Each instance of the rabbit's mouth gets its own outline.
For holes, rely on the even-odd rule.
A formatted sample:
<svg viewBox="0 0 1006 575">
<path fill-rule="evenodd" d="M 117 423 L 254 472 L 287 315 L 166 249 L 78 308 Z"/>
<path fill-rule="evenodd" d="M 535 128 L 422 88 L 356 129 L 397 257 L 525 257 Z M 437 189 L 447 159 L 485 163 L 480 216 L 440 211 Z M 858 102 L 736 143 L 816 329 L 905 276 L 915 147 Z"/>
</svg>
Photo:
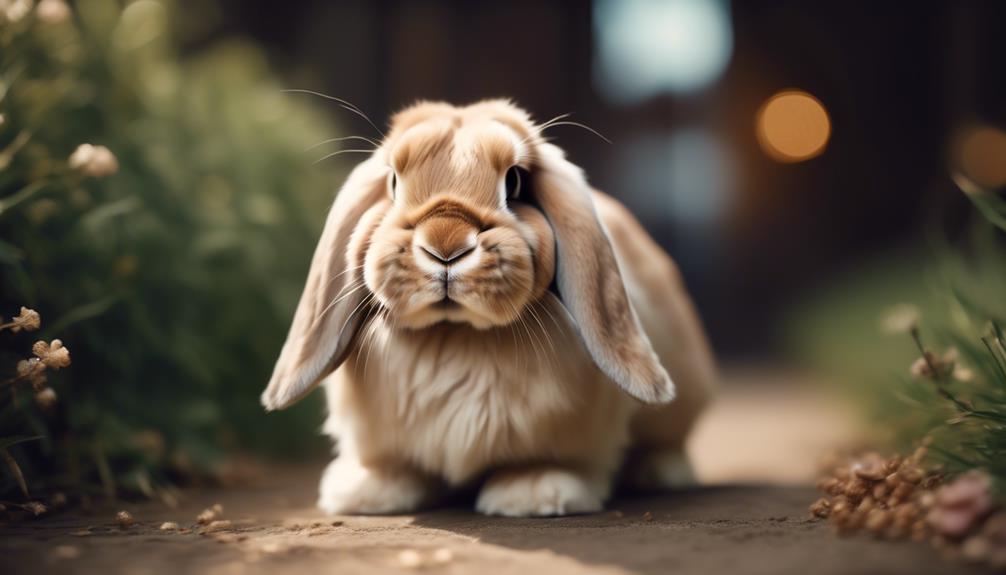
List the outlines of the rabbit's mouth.
<svg viewBox="0 0 1006 575">
<path fill-rule="evenodd" d="M 461 304 L 453 299 L 449 296 L 445 295 L 442 299 L 432 304 L 431 307 L 438 310 L 449 311 L 461 309 Z"/>
</svg>

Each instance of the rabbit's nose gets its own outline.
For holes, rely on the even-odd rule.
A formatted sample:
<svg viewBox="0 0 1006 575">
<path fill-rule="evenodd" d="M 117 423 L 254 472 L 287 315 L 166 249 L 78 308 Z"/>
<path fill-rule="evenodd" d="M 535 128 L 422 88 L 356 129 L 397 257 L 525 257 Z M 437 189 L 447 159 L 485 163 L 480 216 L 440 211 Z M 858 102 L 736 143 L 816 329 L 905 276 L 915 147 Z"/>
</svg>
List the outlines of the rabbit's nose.
<svg viewBox="0 0 1006 575">
<path fill-rule="evenodd" d="M 478 243 L 479 229 L 457 210 L 442 209 L 432 213 L 416 226 L 415 233 L 412 240 L 417 257 L 421 257 L 439 265 L 454 265 L 476 250 Z"/>
<path fill-rule="evenodd" d="M 444 265 L 451 265 L 458 262 L 474 251 L 477 241 L 474 233 L 468 233 L 461 237 L 428 237 L 416 238 L 415 244 L 421 252 L 436 263 Z"/>
<path fill-rule="evenodd" d="M 456 262 L 474 251 L 475 245 L 460 248 L 445 256 L 440 250 L 432 246 L 427 246 L 420 244 L 419 247 L 422 252 L 435 261 L 444 265 L 448 265 Z"/>
</svg>

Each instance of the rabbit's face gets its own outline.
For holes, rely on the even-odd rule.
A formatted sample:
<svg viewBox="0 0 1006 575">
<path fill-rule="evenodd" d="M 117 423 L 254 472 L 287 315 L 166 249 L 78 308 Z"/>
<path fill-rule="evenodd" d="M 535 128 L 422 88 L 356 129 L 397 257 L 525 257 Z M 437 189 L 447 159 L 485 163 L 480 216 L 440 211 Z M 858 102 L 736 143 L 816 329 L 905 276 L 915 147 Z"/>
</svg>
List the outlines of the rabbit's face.
<svg viewBox="0 0 1006 575">
<path fill-rule="evenodd" d="M 525 131 L 518 118 L 497 118 L 490 112 L 462 114 L 453 108 L 449 114 L 435 114 L 396 128 L 386 145 L 389 172 L 387 202 L 378 208 L 384 213 L 368 235 L 363 259 L 365 284 L 389 315 L 389 321 L 398 326 L 415 329 L 441 322 L 467 323 L 480 329 L 509 324 L 546 291 L 554 276 L 554 238 L 545 217 L 527 202 L 531 177 L 528 171 L 533 153 L 529 127 Z"/>
</svg>

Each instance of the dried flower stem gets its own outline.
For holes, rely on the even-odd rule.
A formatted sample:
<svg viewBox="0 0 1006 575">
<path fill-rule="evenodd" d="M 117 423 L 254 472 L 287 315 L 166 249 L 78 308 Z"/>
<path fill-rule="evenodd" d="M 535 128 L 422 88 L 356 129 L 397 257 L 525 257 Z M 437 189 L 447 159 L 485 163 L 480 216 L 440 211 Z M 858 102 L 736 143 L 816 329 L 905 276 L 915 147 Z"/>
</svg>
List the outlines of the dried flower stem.
<svg viewBox="0 0 1006 575">
<path fill-rule="evenodd" d="M 19 465 L 12 455 L 4 448 L 0 449 L 0 453 L 14 476 L 24 497 L 26 498 L 30 497 L 26 481 Z"/>
<path fill-rule="evenodd" d="M 1006 360 L 1006 349 L 999 338 L 997 325 L 993 323 L 990 335 L 982 336 L 981 339 L 984 344 L 993 358 L 993 362 L 997 368 L 1004 381 L 1006 381 L 1006 366 L 1003 365 Z M 994 346 L 992 342 L 996 342 Z M 1004 356 L 1001 359 L 1000 355 Z"/>
<path fill-rule="evenodd" d="M 30 198 L 46 186 L 49 182 L 39 179 L 25 186 L 19 190 L 0 201 L 0 215 L 11 208 Z"/>
<path fill-rule="evenodd" d="M 936 364 L 933 362 L 931 354 L 925 347 L 921 339 L 920 330 L 916 327 L 910 330 L 911 337 L 932 374 L 931 378 L 938 394 L 948 400 L 960 411 L 969 415 L 999 422 L 1006 422 L 1006 418 L 998 413 L 982 410 L 978 410 L 959 399 L 945 388 L 943 384 L 947 374 L 937 368 Z"/>
</svg>

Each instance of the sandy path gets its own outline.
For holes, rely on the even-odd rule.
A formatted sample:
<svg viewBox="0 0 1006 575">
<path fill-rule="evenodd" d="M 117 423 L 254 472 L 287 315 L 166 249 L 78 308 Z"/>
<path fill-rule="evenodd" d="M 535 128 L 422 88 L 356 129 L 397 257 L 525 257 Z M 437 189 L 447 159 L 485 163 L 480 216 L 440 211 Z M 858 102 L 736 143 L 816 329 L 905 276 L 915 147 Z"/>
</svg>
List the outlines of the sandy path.
<svg viewBox="0 0 1006 575">
<path fill-rule="evenodd" d="M 68 514 L 0 530 L 0 572 L 14 574 L 65 573 L 125 573 L 134 575 L 172 573 L 378 573 L 422 570 L 431 573 L 730 573 L 911 573 L 916 575 L 964 572 L 961 566 L 949 564 L 924 545 L 879 543 L 865 538 L 845 540 L 831 536 L 826 525 L 806 519 L 806 505 L 814 496 L 808 488 L 733 486 L 699 488 L 669 496 L 624 499 L 614 502 L 611 511 L 599 515 L 551 519 L 488 519 L 458 507 L 404 517 L 323 517 L 312 508 L 317 469 L 290 470 L 267 486 L 193 495 L 182 508 L 170 511 L 154 503 L 129 506 L 138 524 L 123 531 L 112 524 L 113 509 L 91 516 Z M 190 527 L 202 507 L 221 502 L 235 529 L 212 535 L 165 533 L 156 529 L 162 521 L 174 520 Z"/>
<path fill-rule="evenodd" d="M 465 504 L 405 517 L 324 517 L 312 507 L 321 466 L 276 467 L 260 486 L 190 493 L 179 509 L 167 509 L 161 503 L 123 504 L 88 515 L 69 512 L 18 525 L 0 526 L 0 573 L 23 575 L 47 573 L 122 573 L 140 575 L 195 573 L 225 574 L 422 572 L 427 573 L 689 573 L 772 574 L 909 573 L 917 575 L 969 572 L 963 565 L 947 562 L 924 544 L 876 542 L 867 538 L 839 539 L 824 524 L 807 519 L 807 506 L 816 496 L 811 488 L 798 486 L 811 478 L 814 457 L 828 446 L 849 439 L 849 427 L 829 399 L 776 384 L 730 388 L 702 423 L 690 447 L 700 478 L 711 485 L 669 495 L 617 499 L 605 514 L 555 519 L 507 519 L 478 517 Z M 192 527 L 198 512 L 218 501 L 234 528 L 215 534 L 163 532 L 157 528 L 165 520 Z M 133 513 L 137 525 L 124 530 L 114 526 L 114 511 L 125 508 Z M 766 486 L 767 481 L 790 486 Z"/>
</svg>

